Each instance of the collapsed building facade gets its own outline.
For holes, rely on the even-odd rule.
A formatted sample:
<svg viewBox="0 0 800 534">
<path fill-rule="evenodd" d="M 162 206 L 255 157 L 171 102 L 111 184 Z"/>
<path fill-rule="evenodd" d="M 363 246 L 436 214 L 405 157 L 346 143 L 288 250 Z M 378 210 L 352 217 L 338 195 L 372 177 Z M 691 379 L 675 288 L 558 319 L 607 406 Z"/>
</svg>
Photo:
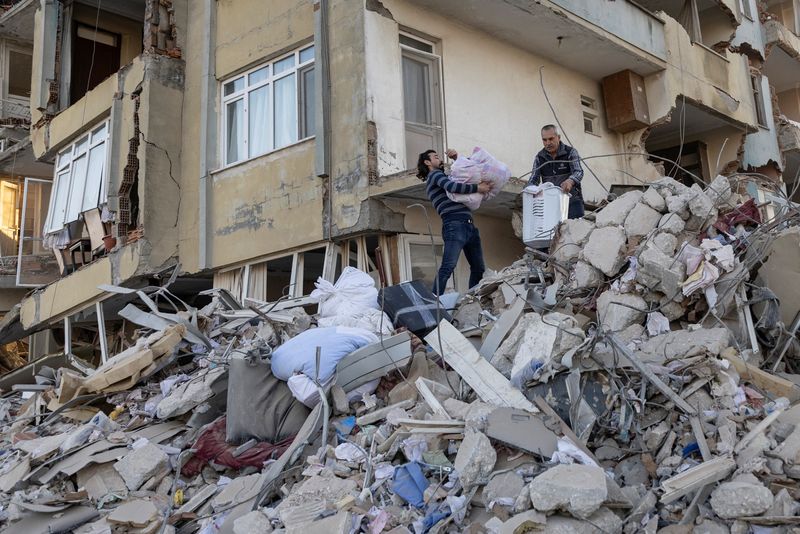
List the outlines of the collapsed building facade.
<svg viewBox="0 0 800 534">
<path fill-rule="evenodd" d="M 358 531 L 439 532 L 606 531 L 736 531 L 797 525 L 800 434 L 796 331 L 800 325 L 796 214 L 800 168 L 800 14 L 796 0 L 573 1 L 327 0 L 257 2 L 249 0 L 17 0 L 0 17 L 3 94 L 24 108 L 2 117 L 8 142 L 0 156 L 0 222 L 4 283 L 0 344 L 16 344 L 0 375 L 2 440 L 8 446 L 0 458 L 0 524 L 29 531 L 152 532 Z M 469 292 L 461 264 L 449 288 L 463 296 L 422 331 L 401 322 L 377 292 L 407 281 L 430 287 L 442 249 L 439 222 L 416 175 L 416 155 L 427 148 L 482 146 L 510 166 L 516 178 L 475 213 L 489 273 Z M 520 238 L 520 198 L 544 124 L 554 123 L 583 158 L 587 218 L 561 223 L 548 255 L 527 251 Z M 276 378 L 276 362 L 321 328 L 359 325 L 381 340 L 347 352 L 327 386 L 310 359 L 303 373 Z M 19 83 L 20 66 L 20 54 L 30 57 L 30 87 Z M 356 289 L 329 282 L 360 276 Z"/>
<path fill-rule="evenodd" d="M 5 18 L 33 18 L 30 139 L 35 160 L 54 169 L 47 213 L 31 224 L 41 230 L 41 246 L 56 259 L 62 275 L 24 298 L 9 320 L 17 335 L 54 327 L 73 315 L 96 323 L 97 303 L 110 300 L 99 284 L 134 286 L 179 263 L 189 286 L 226 287 L 239 296 L 272 301 L 288 290 L 293 297 L 308 295 L 318 275 L 331 279 L 347 264 L 374 272 L 379 263 L 386 266 L 387 284 L 414 278 L 430 281 L 435 268 L 425 247 L 428 222 L 438 235 L 437 215 L 409 206 L 424 200 L 423 187 L 414 176 L 415 155 L 426 147 L 486 147 L 521 177 L 475 216 L 484 235 L 489 268 L 510 264 L 523 250 L 510 225 L 542 124 L 557 122 L 585 160 L 585 197 L 592 204 L 661 175 L 682 173 L 669 161 L 707 181 L 720 173 L 756 171 L 792 187 L 796 171 L 796 105 L 794 9 L 791 2 L 764 3 L 733 1 L 607 3 L 586 8 L 575 2 L 542 2 L 451 4 L 438 2 L 272 3 L 255 17 L 247 5 L 131 1 L 110 7 L 81 2 L 20 2 Z M 466 268 L 458 266 L 453 289 L 465 290 Z"/>
</svg>

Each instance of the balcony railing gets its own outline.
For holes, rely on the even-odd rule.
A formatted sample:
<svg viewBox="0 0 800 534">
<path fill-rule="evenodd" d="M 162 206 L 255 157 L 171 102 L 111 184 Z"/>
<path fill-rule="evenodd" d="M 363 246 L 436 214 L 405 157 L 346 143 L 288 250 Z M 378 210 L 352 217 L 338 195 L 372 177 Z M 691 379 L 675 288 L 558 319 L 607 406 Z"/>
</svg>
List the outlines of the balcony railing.
<svg viewBox="0 0 800 534">
<path fill-rule="evenodd" d="M 5 99 L 0 99 L 0 124 L 15 124 L 17 123 L 30 124 L 31 118 L 30 107 L 28 103 L 17 100 Z"/>
</svg>

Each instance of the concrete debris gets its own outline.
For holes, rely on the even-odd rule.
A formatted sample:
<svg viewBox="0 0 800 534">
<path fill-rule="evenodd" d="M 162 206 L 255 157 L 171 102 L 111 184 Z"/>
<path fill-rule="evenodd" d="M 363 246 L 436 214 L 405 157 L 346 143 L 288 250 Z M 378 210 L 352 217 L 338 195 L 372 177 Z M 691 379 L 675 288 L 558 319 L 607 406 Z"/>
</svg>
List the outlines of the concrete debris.
<svg viewBox="0 0 800 534">
<path fill-rule="evenodd" d="M 800 348 L 792 324 L 799 310 L 798 226 L 788 214 L 773 226 L 753 217 L 754 202 L 720 175 L 706 188 L 665 177 L 620 197 L 587 217 L 561 223 L 547 258 L 539 250 L 497 272 L 490 272 L 464 296 L 453 295 L 439 324 L 417 312 L 410 326 L 384 318 L 369 275 L 347 271 L 364 282 L 354 294 L 342 285 L 325 284 L 325 316 L 313 315 L 308 298 L 240 303 L 228 290 L 207 291 L 207 305 L 197 309 L 176 298 L 162 304 L 146 289 L 120 313 L 139 328 L 116 335 L 116 355 L 81 372 L 67 368 L 44 370 L 0 399 L 0 530 L 26 532 L 39 523 L 87 534 L 178 532 L 223 533 L 524 533 L 701 533 L 790 532 L 800 511 Z M 365 335 L 385 334 L 380 342 L 367 344 L 345 365 L 325 360 L 326 347 L 320 347 L 320 367 L 348 383 L 315 383 L 314 377 L 296 373 L 283 382 L 271 373 L 273 350 L 321 323 L 354 331 L 353 321 L 365 315 L 350 302 L 355 298 L 388 325 L 369 325 Z M 229 431 L 249 408 L 261 416 L 257 437 Z M 401 360 L 385 356 L 398 336 L 403 338 Z M 241 389 L 237 368 L 254 379 Z"/>
<path fill-rule="evenodd" d="M 730 519 L 761 515 L 772 506 L 774 498 L 772 492 L 763 485 L 737 481 L 721 483 L 711 494 L 710 504 L 715 513 L 722 519 Z"/>
<path fill-rule="evenodd" d="M 582 252 L 582 259 L 590 264 L 608 276 L 614 276 L 624 263 L 624 253 L 626 242 L 626 236 L 623 229 L 618 226 L 606 226 L 594 230 L 591 234 L 585 247 Z"/>
<path fill-rule="evenodd" d="M 485 434 L 476 431 L 466 433 L 457 453 L 454 463 L 454 467 L 459 476 L 459 480 L 464 488 L 469 488 L 478 483 L 482 483 L 491 473 L 497 459 L 497 454 L 489 439 Z"/>
<path fill-rule="evenodd" d="M 122 478 L 129 490 L 133 491 L 138 489 L 148 480 L 167 468 L 169 459 L 166 453 L 162 451 L 159 447 L 148 442 L 136 448 L 114 464 L 114 468 Z"/>
<path fill-rule="evenodd" d="M 597 311 L 598 321 L 604 330 L 611 332 L 618 332 L 624 330 L 632 325 L 640 324 L 644 321 L 648 307 L 646 301 L 640 296 L 633 294 L 618 294 L 611 291 L 606 291 L 597 299 Z"/>
<path fill-rule="evenodd" d="M 533 479 L 529 487 L 533 507 L 540 511 L 547 512 L 558 510 L 564 510 L 579 518 L 586 518 L 599 509 L 606 499 L 608 492 L 603 470 L 598 467 L 573 464 L 568 466 L 562 464 L 551 468 Z"/>
</svg>

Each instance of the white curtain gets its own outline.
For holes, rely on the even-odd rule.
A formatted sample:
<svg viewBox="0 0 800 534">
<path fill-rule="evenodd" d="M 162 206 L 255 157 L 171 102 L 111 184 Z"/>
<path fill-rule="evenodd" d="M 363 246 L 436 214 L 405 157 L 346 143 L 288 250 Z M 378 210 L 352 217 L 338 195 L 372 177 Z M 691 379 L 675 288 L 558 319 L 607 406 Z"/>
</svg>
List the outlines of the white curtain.
<svg viewBox="0 0 800 534">
<path fill-rule="evenodd" d="M 213 287 L 228 290 L 236 299 L 241 301 L 242 291 L 242 283 L 243 279 L 242 272 L 242 268 L 214 274 L 213 283 Z"/>
<path fill-rule="evenodd" d="M 685 0 L 684 4 L 680 13 L 678 21 L 686 30 L 689 35 L 692 42 L 702 43 L 702 37 L 699 18 L 699 11 L 698 9 L 697 0 Z"/>
<path fill-rule="evenodd" d="M 243 115 L 244 107 L 244 101 L 241 99 L 227 104 L 227 132 L 226 163 L 232 163 L 240 160 L 245 157 L 244 146 L 244 119 Z"/>
<path fill-rule="evenodd" d="M 403 56 L 403 82 L 405 121 L 421 124 L 430 124 L 428 80 L 428 70 L 429 66 L 425 63 Z"/>
<path fill-rule="evenodd" d="M 247 296 L 258 300 L 267 301 L 267 262 L 263 262 L 249 267 L 248 286 Z"/>
<path fill-rule="evenodd" d="M 270 86 L 266 85 L 249 93 L 249 157 L 253 157 L 268 152 L 271 148 L 270 138 L 271 123 L 269 115 L 269 94 Z"/>
<path fill-rule="evenodd" d="M 275 112 L 274 110 L 275 124 L 274 146 L 277 148 L 293 143 L 297 140 L 297 101 L 296 74 L 294 73 L 274 82 Z"/>
</svg>

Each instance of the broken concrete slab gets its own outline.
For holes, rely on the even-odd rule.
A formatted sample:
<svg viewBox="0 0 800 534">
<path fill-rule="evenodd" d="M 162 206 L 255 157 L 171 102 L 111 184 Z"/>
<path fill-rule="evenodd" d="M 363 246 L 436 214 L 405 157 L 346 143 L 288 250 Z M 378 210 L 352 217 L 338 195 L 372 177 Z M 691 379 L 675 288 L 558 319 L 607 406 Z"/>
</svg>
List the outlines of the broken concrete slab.
<svg viewBox="0 0 800 534">
<path fill-rule="evenodd" d="M 532 510 L 514 516 L 507 521 L 505 521 L 498 531 L 498 534 L 521 534 L 533 531 L 538 531 L 546 525 L 547 521 L 545 514 Z"/>
<path fill-rule="evenodd" d="M 473 431 L 467 431 L 459 447 L 454 463 L 454 467 L 459 476 L 459 480 L 464 488 L 467 489 L 478 483 L 482 483 L 491 473 L 497 459 L 497 454 L 488 437 L 481 432 Z"/>
<path fill-rule="evenodd" d="M 575 517 L 586 518 L 599 509 L 607 497 L 607 487 L 603 470 L 598 467 L 575 464 L 561 464 L 547 470 L 533 479 L 529 486 L 530 495 L 534 508 L 543 512 L 549 512 L 561 509 L 567 511 Z"/>
<path fill-rule="evenodd" d="M 644 236 L 648 234 L 656 228 L 662 216 L 660 212 L 656 210 L 644 203 L 637 203 L 627 216 L 624 223 L 624 230 L 628 237 Z"/>
<path fill-rule="evenodd" d="M 645 342 L 639 349 L 636 354 L 642 361 L 660 362 L 677 358 L 686 358 L 705 354 L 717 356 L 730 345 L 731 339 L 729 330 L 725 328 L 712 328 L 708 329 L 687 330 L 687 329 L 674 331 L 656 336 Z"/>
<path fill-rule="evenodd" d="M 590 288 L 594 288 L 602 286 L 605 281 L 603 273 L 587 262 L 582 261 L 578 261 L 573 270 L 574 287 L 577 289 Z"/>
<path fill-rule="evenodd" d="M 284 499 L 275 509 L 278 516 L 286 527 L 288 532 L 290 528 L 302 528 L 313 521 L 330 506 L 332 507 L 344 497 L 351 494 L 355 495 L 358 488 L 357 482 L 350 479 L 340 479 L 334 476 L 325 476 L 317 475 L 309 478 L 295 487 L 289 496 Z"/>
<path fill-rule="evenodd" d="M 722 519 L 734 519 L 740 517 L 756 516 L 762 514 L 772 506 L 774 498 L 772 492 L 761 484 L 756 484 L 740 481 L 723 482 L 711 493 L 710 504 L 715 513 Z"/>
<path fill-rule="evenodd" d="M 108 515 L 107 519 L 109 523 L 139 528 L 145 527 L 158 516 L 158 510 L 151 500 L 135 499 L 124 503 L 115 509 Z"/>
<path fill-rule="evenodd" d="M 196 378 L 176 385 L 158 405 L 156 414 L 159 419 L 165 419 L 185 414 L 200 404 L 211 398 L 214 394 L 212 387 L 215 382 L 228 372 L 223 366 L 209 370 Z"/>
<path fill-rule="evenodd" d="M 600 508 L 584 520 L 558 515 L 549 516 L 547 520 L 547 525 L 539 532 L 546 534 L 621 534 L 623 525 L 622 520 L 612 511 L 607 508 Z"/>
<path fill-rule="evenodd" d="M 561 223 L 558 229 L 558 237 L 553 248 L 553 256 L 559 261 L 567 262 L 578 258 L 583 247 L 595 226 L 592 222 L 582 218 L 577 219 L 569 219 Z"/>
<path fill-rule="evenodd" d="M 526 484 L 523 478 L 512 470 L 492 477 L 488 484 L 484 487 L 483 492 L 484 503 L 487 508 L 490 508 L 497 504 L 505 506 L 513 506 L 517 498 L 523 490 Z"/>
<path fill-rule="evenodd" d="M 655 187 L 649 187 L 643 194 L 641 198 L 641 202 L 642 202 L 650 207 L 655 210 L 662 213 L 666 210 L 666 203 L 663 196 L 661 195 Z"/>
<path fill-rule="evenodd" d="M 629 191 L 613 201 L 598 212 L 595 221 L 596 226 L 599 228 L 611 226 L 622 226 L 628 215 L 640 201 L 643 195 L 642 191 Z"/>
<path fill-rule="evenodd" d="M 625 262 L 624 252 L 627 240 L 626 236 L 622 228 L 618 226 L 607 226 L 605 227 L 596 229 L 592 232 L 582 253 L 582 259 L 601 271 L 608 276 L 612 276 L 616 275 Z"/>
<path fill-rule="evenodd" d="M 660 231 L 668 233 L 677 236 L 683 232 L 685 228 L 685 222 L 677 213 L 668 213 L 663 215 L 658 224 L 657 227 Z"/>
<path fill-rule="evenodd" d="M 168 468 L 168 456 L 157 446 L 151 443 L 147 443 L 142 446 L 136 448 L 114 464 L 114 469 L 120 474 L 129 490 L 133 491 L 138 489 L 142 484 L 162 470 Z"/>
<path fill-rule="evenodd" d="M 258 509 L 234 520 L 233 529 L 234 534 L 267 534 L 273 531 L 271 524 L 268 517 Z"/>
<path fill-rule="evenodd" d="M 604 330 L 610 332 L 618 332 L 623 330 L 633 324 L 640 324 L 644 321 L 648 307 L 644 299 L 637 295 L 630 293 L 620 294 L 609 290 L 600 295 L 597 301 L 597 313 L 598 321 Z"/>
</svg>

